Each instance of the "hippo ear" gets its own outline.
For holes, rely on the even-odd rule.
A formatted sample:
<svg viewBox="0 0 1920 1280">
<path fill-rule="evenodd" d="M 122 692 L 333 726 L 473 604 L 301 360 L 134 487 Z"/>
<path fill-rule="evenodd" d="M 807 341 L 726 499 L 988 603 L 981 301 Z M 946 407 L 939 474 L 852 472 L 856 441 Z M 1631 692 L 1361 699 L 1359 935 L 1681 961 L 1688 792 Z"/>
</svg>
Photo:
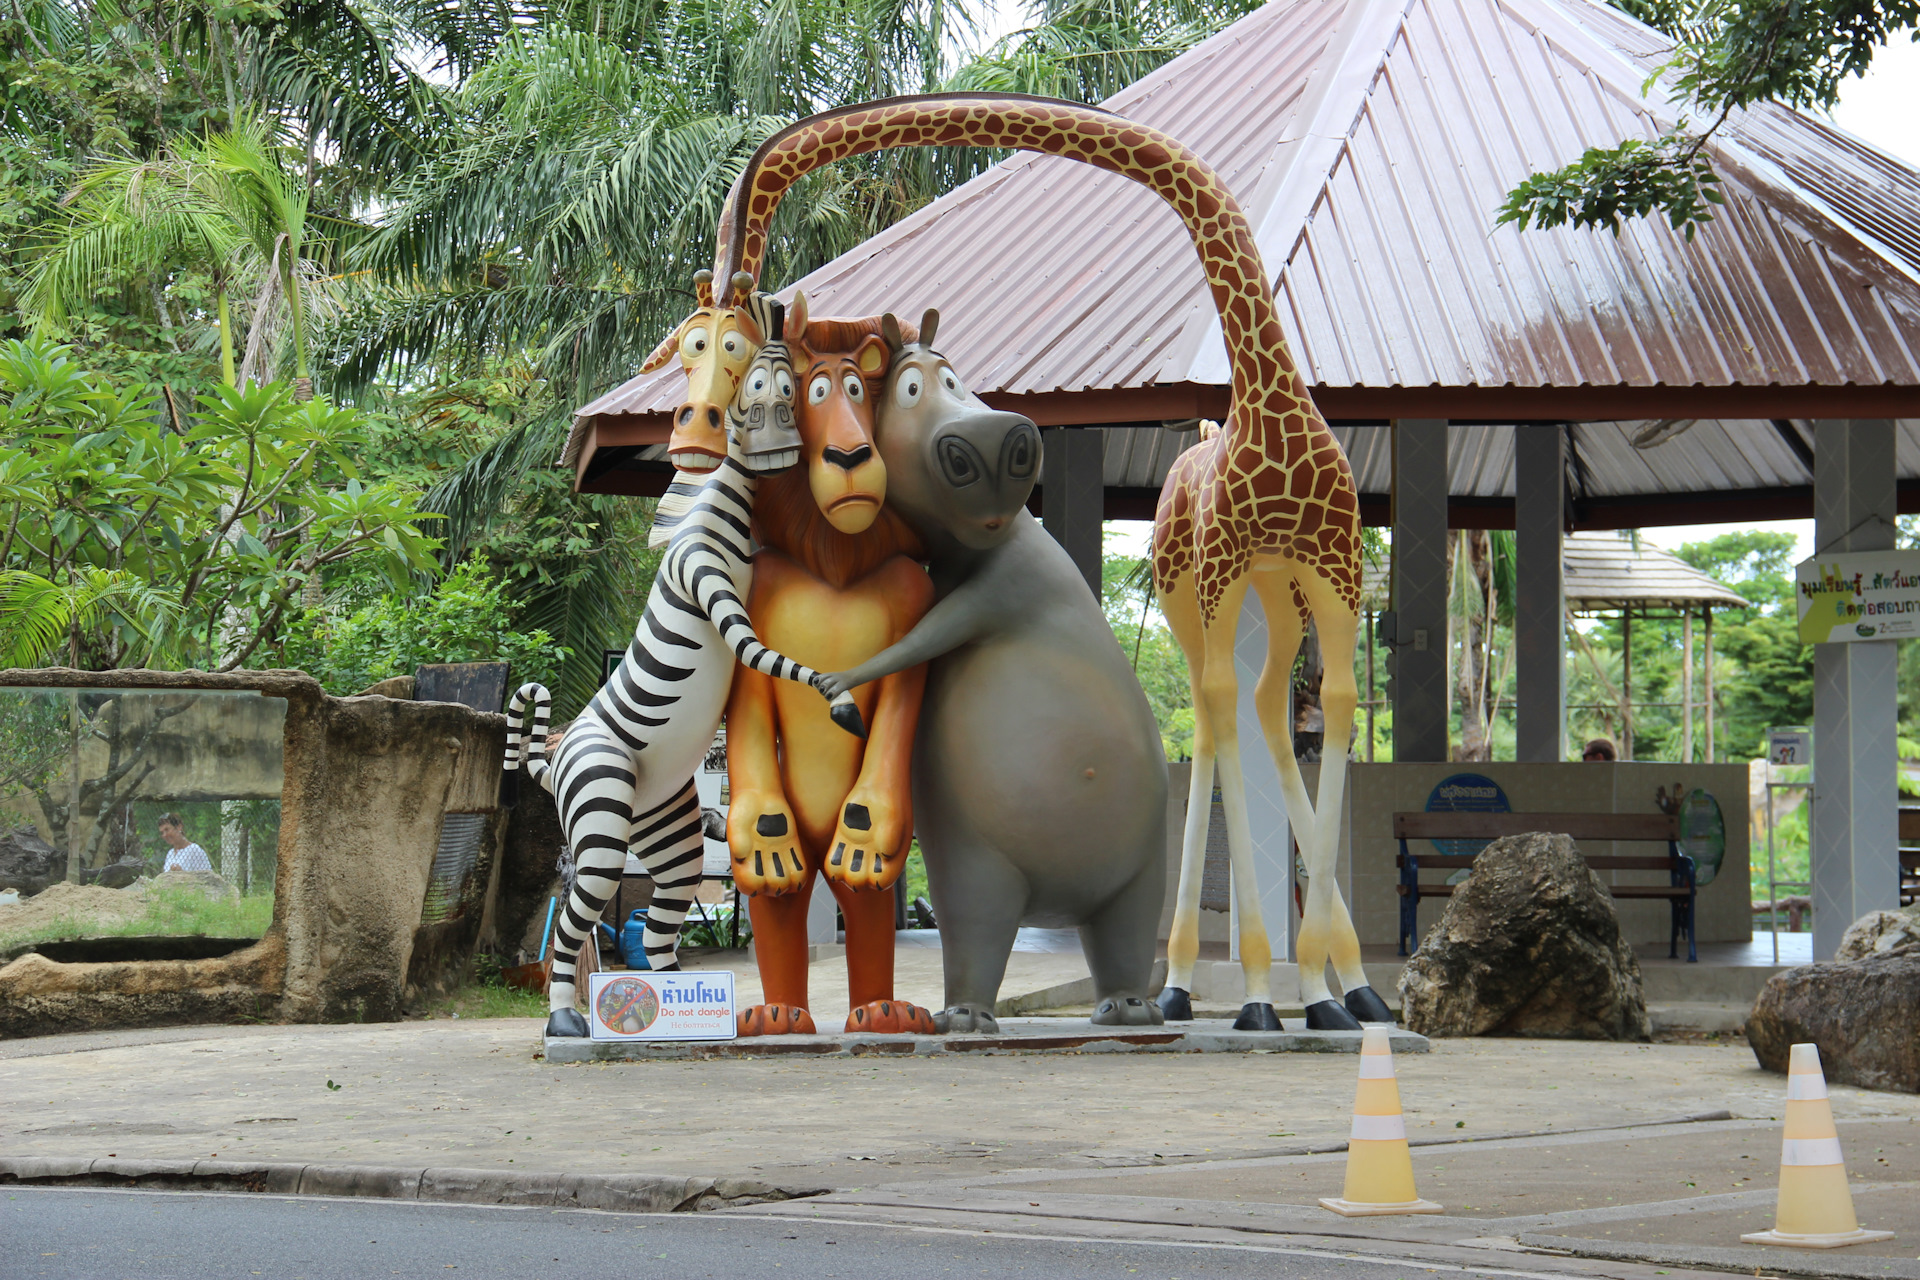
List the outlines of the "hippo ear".
<svg viewBox="0 0 1920 1280">
<path fill-rule="evenodd" d="M 935 339 L 935 335 L 940 318 L 938 311 L 934 308 L 928 308 L 924 313 L 920 328 L 918 341 L 923 345 L 931 347 Z"/>
<path fill-rule="evenodd" d="M 696 272 L 693 277 L 698 305 L 704 308 L 714 306 L 714 298 L 712 285 L 713 275 L 711 270 L 702 269 Z"/>
<path fill-rule="evenodd" d="M 731 284 L 733 292 L 730 305 L 738 307 L 753 293 L 754 279 L 748 272 L 740 271 L 734 274 L 731 280 Z"/>
<path fill-rule="evenodd" d="M 880 322 L 881 335 L 893 354 L 897 356 L 906 344 L 902 335 L 897 318 L 891 312 L 882 314 Z"/>
</svg>

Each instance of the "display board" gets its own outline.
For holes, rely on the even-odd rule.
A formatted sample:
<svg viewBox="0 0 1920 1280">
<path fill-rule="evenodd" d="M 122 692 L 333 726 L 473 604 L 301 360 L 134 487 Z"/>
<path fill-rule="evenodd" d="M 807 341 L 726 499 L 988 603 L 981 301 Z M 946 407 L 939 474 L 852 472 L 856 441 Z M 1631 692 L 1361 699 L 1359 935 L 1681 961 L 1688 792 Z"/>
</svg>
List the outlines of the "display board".
<svg viewBox="0 0 1920 1280">
<path fill-rule="evenodd" d="M 1802 643 L 1835 643 L 1910 638 L 1920 634 L 1920 549 L 1816 555 L 1796 565 L 1796 595 L 1799 637 Z"/>
</svg>

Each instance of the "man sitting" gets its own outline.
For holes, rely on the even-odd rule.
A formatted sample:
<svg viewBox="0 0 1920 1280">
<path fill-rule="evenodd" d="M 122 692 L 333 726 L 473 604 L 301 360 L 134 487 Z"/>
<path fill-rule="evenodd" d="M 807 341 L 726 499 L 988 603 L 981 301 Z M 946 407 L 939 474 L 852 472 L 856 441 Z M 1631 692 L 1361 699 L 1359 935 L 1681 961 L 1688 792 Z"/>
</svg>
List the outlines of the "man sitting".
<svg viewBox="0 0 1920 1280">
<path fill-rule="evenodd" d="M 163 872 L 184 871 L 212 872 L 210 861 L 202 847 L 186 838 L 183 832 L 183 819 L 176 811 L 161 815 L 158 828 L 161 839 L 169 846 L 170 851 L 166 857 Z"/>
</svg>

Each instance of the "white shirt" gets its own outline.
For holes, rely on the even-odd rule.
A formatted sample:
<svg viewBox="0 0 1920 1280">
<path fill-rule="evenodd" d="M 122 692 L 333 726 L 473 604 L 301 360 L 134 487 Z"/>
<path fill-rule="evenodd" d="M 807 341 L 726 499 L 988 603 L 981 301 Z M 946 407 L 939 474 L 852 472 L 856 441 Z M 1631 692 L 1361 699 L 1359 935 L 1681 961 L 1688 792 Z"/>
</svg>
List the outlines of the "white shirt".
<svg viewBox="0 0 1920 1280">
<path fill-rule="evenodd" d="M 196 843 L 190 842 L 180 848 L 168 851 L 162 873 L 177 870 L 212 872 L 212 868 L 207 853 Z"/>
</svg>

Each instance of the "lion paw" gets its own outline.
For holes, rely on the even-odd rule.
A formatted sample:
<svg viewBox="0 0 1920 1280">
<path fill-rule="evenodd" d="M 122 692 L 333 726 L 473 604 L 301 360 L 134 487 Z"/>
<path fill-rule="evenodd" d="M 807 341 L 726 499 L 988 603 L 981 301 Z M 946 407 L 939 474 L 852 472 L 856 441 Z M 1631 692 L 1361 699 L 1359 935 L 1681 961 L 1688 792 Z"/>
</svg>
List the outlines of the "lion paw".
<svg viewBox="0 0 1920 1280">
<path fill-rule="evenodd" d="M 817 1034 L 814 1022 L 807 1010 L 797 1006 L 773 1004 L 752 1006 L 737 1016 L 737 1034 L 741 1037 L 799 1034 Z"/>
<path fill-rule="evenodd" d="M 789 807 L 781 800 L 759 800 L 749 797 L 736 797 L 731 807 L 729 841 L 736 885 L 747 894 L 776 896 L 797 891 L 805 886 L 811 874 L 796 842 L 796 822 Z"/>
<path fill-rule="evenodd" d="M 856 890 L 889 890 L 904 871 L 906 856 L 894 852 L 900 842 L 899 824 L 891 806 L 865 803 L 851 796 L 843 807 L 842 819 L 835 832 L 823 868 L 825 876 Z"/>
<path fill-rule="evenodd" d="M 939 1034 L 933 1014 L 925 1009 L 907 1002 L 883 1000 L 856 1007 L 850 1012 L 845 1027 L 846 1033 L 887 1034 Z"/>
</svg>

